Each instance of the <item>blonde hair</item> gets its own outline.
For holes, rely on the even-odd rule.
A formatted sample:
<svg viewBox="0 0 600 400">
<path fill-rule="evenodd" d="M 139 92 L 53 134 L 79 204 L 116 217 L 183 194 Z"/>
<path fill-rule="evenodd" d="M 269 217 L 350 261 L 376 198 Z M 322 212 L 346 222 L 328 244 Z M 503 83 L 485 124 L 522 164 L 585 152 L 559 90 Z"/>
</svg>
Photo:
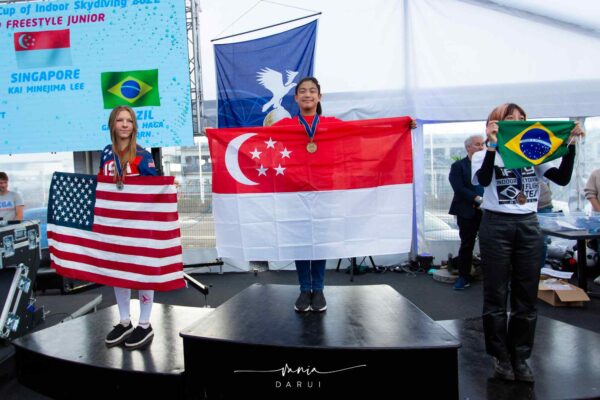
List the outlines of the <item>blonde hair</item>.
<svg viewBox="0 0 600 400">
<path fill-rule="evenodd" d="M 137 152 L 137 143 L 136 139 L 137 135 L 137 122 L 134 110 L 128 106 L 116 106 L 111 112 L 108 123 L 114 156 L 119 158 L 119 163 L 124 168 L 127 163 L 135 159 Z M 128 147 L 122 156 L 120 150 L 117 145 L 117 136 L 115 123 L 118 115 L 121 111 L 127 111 L 130 115 L 133 122 L 133 128 Z"/>
</svg>

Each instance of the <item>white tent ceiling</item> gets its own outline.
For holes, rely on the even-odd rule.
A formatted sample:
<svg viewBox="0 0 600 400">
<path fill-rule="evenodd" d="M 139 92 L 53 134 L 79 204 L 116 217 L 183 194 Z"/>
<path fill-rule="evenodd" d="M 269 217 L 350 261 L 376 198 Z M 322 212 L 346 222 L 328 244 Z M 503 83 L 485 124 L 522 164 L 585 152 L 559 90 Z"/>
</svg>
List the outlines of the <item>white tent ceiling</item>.
<svg viewBox="0 0 600 400">
<path fill-rule="evenodd" d="M 538 117 L 583 116 L 600 115 L 600 22 L 596 17 L 600 15 L 600 2 L 589 0 L 535 0 L 526 2 L 513 0 L 372 0 L 368 1 L 318 0 L 303 0 L 301 8 L 323 12 L 319 23 L 315 72 L 323 86 L 325 114 L 338 116 L 344 119 L 358 119 L 409 114 L 423 120 L 441 121 L 484 120 L 492 107 L 507 101 L 518 102 L 531 115 Z M 213 51 L 210 40 L 220 36 L 244 31 L 307 15 L 312 12 L 296 8 L 299 2 L 282 0 L 277 3 L 251 0 L 201 0 L 201 27 L 204 98 L 210 100 L 216 98 Z M 276 32 L 272 29 L 250 36 L 237 37 L 231 40 L 243 40 Z M 209 100 L 206 111 L 209 116 L 214 113 Z"/>
</svg>

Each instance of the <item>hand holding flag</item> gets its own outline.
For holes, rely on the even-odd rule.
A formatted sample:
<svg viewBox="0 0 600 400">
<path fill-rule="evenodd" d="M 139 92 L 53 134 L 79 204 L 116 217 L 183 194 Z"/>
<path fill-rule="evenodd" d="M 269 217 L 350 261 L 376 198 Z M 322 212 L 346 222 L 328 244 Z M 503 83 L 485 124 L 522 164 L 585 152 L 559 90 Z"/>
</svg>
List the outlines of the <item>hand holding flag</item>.
<svg viewBox="0 0 600 400">
<path fill-rule="evenodd" d="M 575 121 L 575 126 L 571 132 L 571 136 L 570 137 L 567 145 L 570 145 L 579 140 L 580 137 L 584 137 L 585 136 L 585 132 L 581 127 L 579 121 Z"/>
</svg>

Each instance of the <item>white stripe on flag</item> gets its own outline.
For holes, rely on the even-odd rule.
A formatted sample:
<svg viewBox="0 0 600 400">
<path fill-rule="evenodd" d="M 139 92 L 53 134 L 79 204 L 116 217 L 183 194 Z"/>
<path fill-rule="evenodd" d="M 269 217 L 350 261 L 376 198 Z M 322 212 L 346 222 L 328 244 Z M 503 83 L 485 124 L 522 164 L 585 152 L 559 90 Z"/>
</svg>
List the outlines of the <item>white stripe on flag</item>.
<svg viewBox="0 0 600 400">
<path fill-rule="evenodd" d="M 97 199 L 95 206 L 98 208 L 112 209 L 116 210 L 131 211 L 136 211 L 167 212 L 177 212 L 177 202 L 169 203 L 144 203 L 128 202 L 114 201 L 101 199 Z"/>
<path fill-rule="evenodd" d="M 135 264 L 148 267 L 154 267 L 159 268 L 164 266 L 182 262 L 182 254 L 160 258 L 116 253 L 102 250 L 95 249 L 78 245 L 62 243 L 49 238 L 48 245 L 60 251 L 92 257 L 111 262 L 122 262 L 130 264 Z"/>
<path fill-rule="evenodd" d="M 113 243 L 126 246 L 133 246 L 142 248 L 157 249 L 163 249 L 182 245 L 179 237 L 172 239 L 164 240 L 160 240 L 141 238 L 137 238 L 99 233 L 78 229 L 50 224 L 48 224 L 48 231 L 84 239 L 88 239 L 100 242 L 109 243 Z"/>
<path fill-rule="evenodd" d="M 172 185 L 128 185 L 125 179 L 123 190 L 116 190 L 116 183 L 108 183 L 98 182 L 96 190 L 98 192 L 100 191 L 118 193 L 141 194 L 176 194 L 177 192 L 176 188 Z"/>
<path fill-rule="evenodd" d="M 175 280 L 183 278 L 183 271 L 179 271 L 167 274 L 154 276 L 121 271 L 106 268 L 102 268 L 88 264 L 59 259 L 56 255 L 51 255 L 51 259 L 58 265 L 64 268 L 97 274 L 114 278 L 134 281 L 146 283 L 161 283 Z"/>
<path fill-rule="evenodd" d="M 99 216 L 94 216 L 94 224 L 117 227 L 119 228 L 124 227 L 135 229 L 142 229 L 158 231 L 167 231 L 179 228 L 179 221 L 147 221 L 139 220 L 121 219 Z"/>
<path fill-rule="evenodd" d="M 331 259 L 361 256 L 405 253 L 410 251 L 412 232 L 412 183 L 361 189 L 333 191 L 249 194 L 213 194 L 213 205 L 218 255 L 222 257 L 230 257 L 235 259 L 280 261 L 303 259 Z"/>
<path fill-rule="evenodd" d="M 59 48 L 55 49 L 46 49 L 23 51 L 16 51 L 17 64 L 19 68 L 38 68 L 42 67 L 44 68 L 58 66 L 65 66 L 72 65 L 72 61 L 70 48 Z"/>
</svg>

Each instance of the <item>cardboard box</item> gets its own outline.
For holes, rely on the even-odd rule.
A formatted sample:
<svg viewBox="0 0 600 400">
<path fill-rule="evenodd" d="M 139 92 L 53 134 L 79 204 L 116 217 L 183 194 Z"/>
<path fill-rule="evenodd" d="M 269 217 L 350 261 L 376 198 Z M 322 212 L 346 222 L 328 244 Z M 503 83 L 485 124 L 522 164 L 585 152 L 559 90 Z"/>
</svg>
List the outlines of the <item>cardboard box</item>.
<svg viewBox="0 0 600 400">
<path fill-rule="evenodd" d="M 540 280 L 538 288 L 538 298 L 554 306 L 563 307 L 582 307 L 584 302 L 591 301 L 588 296 L 581 288 L 563 281 L 552 278 L 550 279 Z"/>
</svg>

